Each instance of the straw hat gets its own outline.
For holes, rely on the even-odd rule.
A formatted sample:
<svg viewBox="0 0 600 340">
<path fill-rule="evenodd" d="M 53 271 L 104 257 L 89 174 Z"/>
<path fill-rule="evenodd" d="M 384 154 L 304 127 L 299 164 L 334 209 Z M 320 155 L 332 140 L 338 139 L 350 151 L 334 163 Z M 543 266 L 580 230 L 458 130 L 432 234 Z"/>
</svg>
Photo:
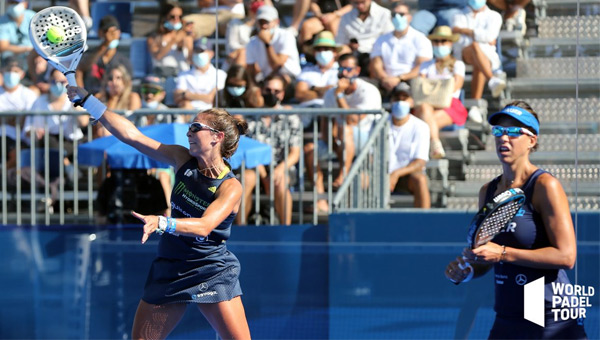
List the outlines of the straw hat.
<svg viewBox="0 0 600 340">
<path fill-rule="evenodd" d="M 335 43 L 335 38 L 332 32 L 324 30 L 318 33 L 314 38 L 312 45 L 308 49 L 310 53 L 314 53 L 314 48 L 321 47 L 326 47 L 335 48 L 336 52 L 340 52 L 343 47 Z"/>
<path fill-rule="evenodd" d="M 439 26 L 435 27 L 434 32 L 427 37 L 431 40 L 440 39 L 450 40 L 448 41 L 454 42 L 458 41 L 458 40 L 460 36 L 459 34 L 454 34 L 452 33 L 452 29 L 448 26 L 443 25 L 445 26 Z"/>
</svg>

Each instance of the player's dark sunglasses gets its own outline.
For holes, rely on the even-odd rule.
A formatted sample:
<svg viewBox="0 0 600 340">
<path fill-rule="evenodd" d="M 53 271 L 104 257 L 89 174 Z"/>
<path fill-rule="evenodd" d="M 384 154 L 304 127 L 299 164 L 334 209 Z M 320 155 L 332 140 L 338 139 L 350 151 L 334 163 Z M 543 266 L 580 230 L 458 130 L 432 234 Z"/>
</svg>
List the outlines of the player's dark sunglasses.
<svg viewBox="0 0 600 340">
<path fill-rule="evenodd" d="M 522 134 L 526 134 L 530 136 L 535 136 L 532 132 L 524 128 L 520 127 L 511 127 L 493 126 L 492 129 L 492 134 L 496 137 L 500 137 L 506 134 L 510 137 L 518 137 L 522 135 Z"/>
<path fill-rule="evenodd" d="M 216 133 L 221 132 L 207 125 L 198 122 L 194 122 L 189 125 L 189 131 L 193 133 L 200 132 L 198 131 L 204 130 L 208 130 Z"/>
<path fill-rule="evenodd" d="M 161 92 L 161 90 L 156 88 L 148 87 L 142 87 L 141 89 L 141 93 L 144 94 L 151 94 L 155 95 Z"/>
</svg>

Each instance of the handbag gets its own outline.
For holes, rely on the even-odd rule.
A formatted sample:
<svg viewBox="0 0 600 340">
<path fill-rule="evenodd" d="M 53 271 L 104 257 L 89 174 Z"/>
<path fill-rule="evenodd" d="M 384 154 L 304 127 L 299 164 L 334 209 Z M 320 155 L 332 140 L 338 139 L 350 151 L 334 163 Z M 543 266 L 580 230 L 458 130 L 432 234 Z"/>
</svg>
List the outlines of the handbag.
<svg viewBox="0 0 600 340">
<path fill-rule="evenodd" d="M 411 88 L 415 105 L 419 105 L 425 103 L 429 104 L 436 108 L 446 108 L 450 107 L 454 90 L 454 76 L 447 79 L 430 79 L 418 76 L 411 81 Z"/>
</svg>

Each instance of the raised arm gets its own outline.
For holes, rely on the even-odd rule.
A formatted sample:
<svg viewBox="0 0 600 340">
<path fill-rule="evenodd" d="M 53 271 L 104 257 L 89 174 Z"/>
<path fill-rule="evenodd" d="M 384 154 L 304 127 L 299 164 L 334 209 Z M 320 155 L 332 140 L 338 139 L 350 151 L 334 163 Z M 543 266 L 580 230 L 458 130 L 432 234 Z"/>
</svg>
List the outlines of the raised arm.
<svg viewBox="0 0 600 340">
<path fill-rule="evenodd" d="M 101 122 L 105 128 L 121 141 L 135 148 L 139 151 L 154 159 L 171 165 L 177 168 L 190 158 L 188 149 L 178 145 L 165 145 L 142 134 L 133 123 L 126 118 L 118 114 L 106 109 L 106 106 L 93 96 L 89 95 L 87 91 L 81 88 L 68 86 L 68 96 L 72 102 L 76 95 L 84 99 L 83 106 L 90 114 L 93 117 Z"/>
</svg>

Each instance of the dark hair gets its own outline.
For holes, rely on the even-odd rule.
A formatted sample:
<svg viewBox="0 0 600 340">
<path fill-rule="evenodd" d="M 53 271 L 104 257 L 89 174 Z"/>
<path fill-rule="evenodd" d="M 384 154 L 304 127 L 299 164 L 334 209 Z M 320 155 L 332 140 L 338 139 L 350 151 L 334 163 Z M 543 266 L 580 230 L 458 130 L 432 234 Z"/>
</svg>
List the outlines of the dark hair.
<svg viewBox="0 0 600 340">
<path fill-rule="evenodd" d="M 528 103 L 524 101 L 520 100 L 516 100 L 509 103 L 505 106 L 513 106 L 521 108 L 531 113 L 539 123 L 540 121 L 538 115 Z M 524 124 L 521 124 L 523 128 L 525 128 L 534 134 L 537 135 L 536 131 L 531 127 Z M 536 142 L 532 149 L 532 152 L 537 150 L 538 146 L 538 143 Z"/>
<path fill-rule="evenodd" d="M 235 118 L 227 111 L 221 108 L 213 108 L 202 111 L 201 114 L 206 115 L 206 119 L 213 128 L 224 133 L 224 139 L 221 145 L 221 157 L 228 158 L 232 156 L 238 148 L 240 136 L 246 134 L 248 127 L 247 123 L 243 119 Z"/>
<path fill-rule="evenodd" d="M 348 53 L 341 55 L 338 59 L 338 64 L 340 64 L 345 61 L 351 59 L 353 59 L 355 63 L 356 66 L 359 66 L 359 62 L 357 57 L 355 55 Z"/>
<path fill-rule="evenodd" d="M 234 64 L 228 69 L 225 85 L 227 88 L 229 79 L 237 79 L 242 80 L 246 82 L 246 90 L 242 96 L 246 102 L 247 97 L 252 91 L 248 91 L 255 86 L 251 76 L 245 67 L 239 64 Z M 228 106 L 232 99 L 231 94 L 226 89 L 223 91 L 223 95 L 226 105 Z"/>
<path fill-rule="evenodd" d="M 390 10 L 393 12 L 397 7 L 404 6 L 408 8 L 410 11 L 410 8 L 407 3 L 403 2 L 405 1 L 399 0 L 401 1 L 396 1 L 392 2 L 390 6 Z"/>
<path fill-rule="evenodd" d="M 285 90 L 287 86 L 287 82 L 285 78 L 279 74 L 273 73 L 265 78 L 263 82 L 263 86 L 267 84 L 269 82 L 273 80 L 278 80 L 282 82 L 283 88 Z"/>
<path fill-rule="evenodd" d="M 166 1 L 161 7 L 159 11 L 159 18 L 158 25 L 156 31 L 162 34 L 166 32 L 166 29 L 164 28 L 164 24 L 167 20 L 167 17 L 171 11 L 175 8 L 179 8 L 183 10 L 183 8 L 178 3 L 171 1 Z"/>
</svg>

